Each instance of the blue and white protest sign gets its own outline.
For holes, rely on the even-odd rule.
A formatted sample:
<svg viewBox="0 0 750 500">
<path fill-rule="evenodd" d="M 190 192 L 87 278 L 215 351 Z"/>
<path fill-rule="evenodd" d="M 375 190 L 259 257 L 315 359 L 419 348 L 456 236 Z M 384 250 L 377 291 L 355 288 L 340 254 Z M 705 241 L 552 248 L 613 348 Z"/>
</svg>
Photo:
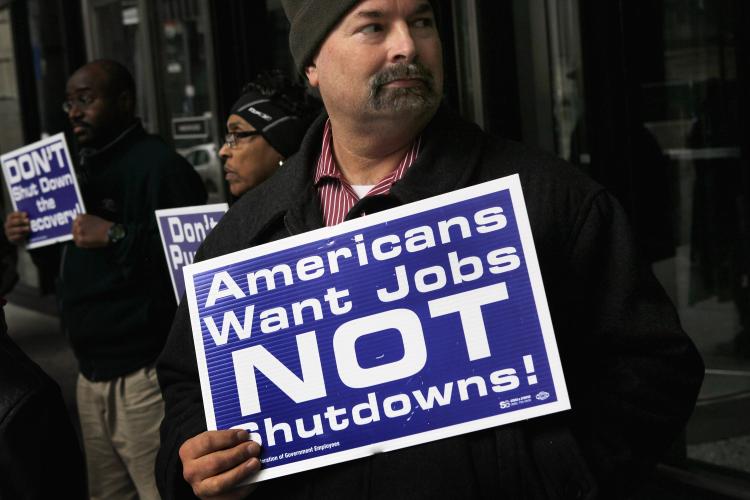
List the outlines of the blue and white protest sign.
<svg viewBox="0 0 750 500">
<path fill-rule="evenodd" d="M 191 264 L 198 249 L 206 236 L 226 212 L 229 207 L 226 203 L 156 210 L 155 215 L 160 234 L 172 284 L 178 303 L 185 290 L 182 269 L 185 265 Z"/>
<path fill-rule="evenodd" d="M 251 479 L 258 481 L 570 409 L 569 401 L 518 175 L 504 178 L 184 267 L 186 289 L 208 429 L 245 428 L 262 447 L 262 470 Z"/>
<path fill-rule="evenodd" d="M 60 133 L 0 156 L 4 178 L 9 191 L 14 211 L 22 211 L 28 214 L 31 231 L 28 240 L 27 248 L 34 248 L 72 239 L 72 224 L 77 215 L 85 213 L 84 206 L 64 134 Z"/>
</svg>

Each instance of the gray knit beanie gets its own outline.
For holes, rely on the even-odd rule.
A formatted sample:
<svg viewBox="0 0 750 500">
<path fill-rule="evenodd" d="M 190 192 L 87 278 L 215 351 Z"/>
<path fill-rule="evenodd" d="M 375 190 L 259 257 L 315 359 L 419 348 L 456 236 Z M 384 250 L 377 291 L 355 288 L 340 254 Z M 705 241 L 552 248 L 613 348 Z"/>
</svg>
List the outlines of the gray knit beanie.
<svg viewBox="0 0 750 500">
<path fill-rule="evenodd" d="M 351 9 L 362 0 L 282 0 L 283 7 L 291 26 L 289 38 L 290 48 L 296 67 L 303 74 L 305 67 L 310 64 L 318 49 L 331 30 L 341 19 Z"/>
</svg>

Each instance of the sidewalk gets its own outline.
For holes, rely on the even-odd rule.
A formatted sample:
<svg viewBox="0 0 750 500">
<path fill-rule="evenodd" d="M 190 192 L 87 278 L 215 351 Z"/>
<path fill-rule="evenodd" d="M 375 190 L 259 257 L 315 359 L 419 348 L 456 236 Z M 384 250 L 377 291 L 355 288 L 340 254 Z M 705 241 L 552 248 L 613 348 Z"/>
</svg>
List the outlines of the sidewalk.
<svg viewBox="0 0 750 500">
<path fill-rule="evenodd" d="M 706 360 L 707 374 L 696 410 L 687 431 L 688 457 L 726 467 L 739 472 L 750 472 L 750 420 L 740 416 L 750 414 L 750 375 L 746 361 L 738 361 L 733 365 L 725 358 L 713 358 L 709 356 Z M 61 332 L 53 298 L 40 298 L 21 288 L 9 295 L 5 310 L 9 333 L 16 343 L 60 385 L 72 420 L 78 430 L 78 419 L 75 404 L 75 389 L 77 374 L 77 363 L 67 340 Z M 750 493 L 746 496 L 711 494 L 692 483 L 696 477 L 676 478 L 661 472 L 633 500 L 722 500 L 742 498 L 750 498 Z M 719 486 L 727 479 L 722 475 L 717 479 Z M 740 484 L 747 484 L 746 478 L 739 478 Z M 697 338 L 698 343 L 707 339 Z"/>
</svg>

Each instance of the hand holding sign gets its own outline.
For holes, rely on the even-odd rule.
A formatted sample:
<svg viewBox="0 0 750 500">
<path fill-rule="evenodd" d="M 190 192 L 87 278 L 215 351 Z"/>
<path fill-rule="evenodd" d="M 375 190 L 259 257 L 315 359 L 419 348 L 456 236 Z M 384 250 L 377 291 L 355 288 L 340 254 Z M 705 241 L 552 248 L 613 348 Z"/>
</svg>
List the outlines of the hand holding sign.
<svg viewBox="0 0 750 500">
<path fill-rule="evenodd" d="M 7 216 L 4 227 L 6 237 L 9 242 L 17 245 L 25 242 L 30 232 L 30 224 L 28 214 L 24 212 L 16 211 L 17 212 L 12 212 Z"/>
<path fill-rule="evenodd" d="M 249 440 L 249 433 L 244 430 L 229 429 L 220 431 L 206 431 L 188 440 L 180 447 L 179 455 L 183 465 L 183 476 L 191 486 L 195 495 L 203 499 L 227 500 L 242 499 L 256 488 L 254 484 L 237 489 L 238 485 L 260 469 L 260 445 Z"/>
<path fill-rule="evenodd" d="M 109 245 L 108 231 L 114 223 L 93 215 L 87 214 L 81 214 L 76 217 L 73 224 L 72 232 L 75 245 L 81 248 L 101 248 Z"/>
</svg>

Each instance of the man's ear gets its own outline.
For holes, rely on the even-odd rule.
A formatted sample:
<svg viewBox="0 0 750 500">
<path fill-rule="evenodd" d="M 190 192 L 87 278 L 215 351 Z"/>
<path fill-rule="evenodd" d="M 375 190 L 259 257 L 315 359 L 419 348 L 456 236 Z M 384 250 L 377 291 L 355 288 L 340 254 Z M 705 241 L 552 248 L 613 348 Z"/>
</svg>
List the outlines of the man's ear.
<svg viewBox="0 0 750 500">
<path fill-rule="evenodd" d="M 317 69 L 316 64 L 312 63 L 305 68 L 305 74 L 308 80 L 311 87 L 317 88 L 319 84 Z"/>
<path fill-rule="evenodd" d="M 134 113 L 135 109 L 135 100 L 133 94 L 124 90 L 118 97 L 118 106 L 122 113 L 126 114 L 130 114 Z"/>
</svg>

